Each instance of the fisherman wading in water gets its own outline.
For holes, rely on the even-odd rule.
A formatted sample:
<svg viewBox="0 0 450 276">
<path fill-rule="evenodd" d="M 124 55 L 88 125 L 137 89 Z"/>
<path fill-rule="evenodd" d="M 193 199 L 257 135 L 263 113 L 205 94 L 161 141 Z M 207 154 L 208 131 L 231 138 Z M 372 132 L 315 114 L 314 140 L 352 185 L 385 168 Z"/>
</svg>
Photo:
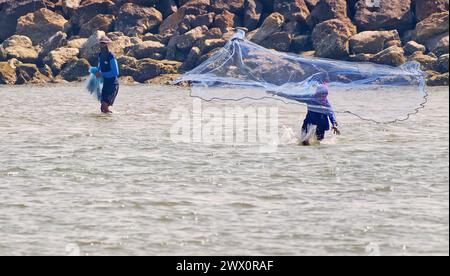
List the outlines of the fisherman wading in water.
<svg viewBox="0 0 450 276">
<path fill-rule="evenodd" d="M 302 127 L 301 143 L 306 146 L 310 145 L 311 135 L 315 135 L 318 142 L 324 140 L 326 131 L 333 129 L 334 134 L 340 135 L 341 133 L 338 127 L 338 123 L 332 107 L 328 99 L 329 89 L 326 81 L 323 81 L 317 88 L 314 94 L 307 96 L 303 95 L 298 97 L 280 92 L 269 91 L 270 94 L 286 98 L 307 104 L 308 110 L 306 117 L 304 120 Z M 329 126 L 331 121 L 331 127 Z"/>
<path fill-rule="evenodd" d="M 113 105 L 118 93 L 119 89 L 119 80 L 118 82 L 119 72 L 118 63 L 115 57 L 109 50 L 108 45 L 111 41 L 108 37 L 104 36 L 99 40 L 100 44 L 100 52 L 98 56 L 99 62 L 99 70 L 96 74 L 97 78 L 103 77 L 103 85 L 101 99 L 101 113 L 112 113 L 109 108 Z"/>
</svg>

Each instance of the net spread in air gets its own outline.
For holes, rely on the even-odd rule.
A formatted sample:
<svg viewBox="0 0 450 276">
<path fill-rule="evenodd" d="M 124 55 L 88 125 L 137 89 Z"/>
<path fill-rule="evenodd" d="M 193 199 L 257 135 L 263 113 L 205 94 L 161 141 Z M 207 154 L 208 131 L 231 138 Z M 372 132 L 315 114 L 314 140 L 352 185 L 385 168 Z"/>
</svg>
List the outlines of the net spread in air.
<svg viewBox="0 0 450 276">
<path fill-rule="evenodd" d="M 420 69 L 420 64 L 416 62 L 409 62 L 399 67 L 394 67 L 378 64 L 349 62 L 316 58 L 311 58 L 269 50 L 247 40 L 243 31 L 238 31 L 230 40 L 225 47 L 216 53 L 198 67 L 180 77 L 175 83 L 187 81 L 192 84 L 191 95 L 209 101 L 217 99 L 224 100 L 234 100 L 251 99 L 258 100 L 273 98 L 289 102 L 301 103 L 316 112 L 327 113 L 331 112 L 352 114 L 362 119 L 378 122 L 393 122 L 407 119 L 410 115 L 418 112 L 426 103 L 425 76 Z"/>
</svg>

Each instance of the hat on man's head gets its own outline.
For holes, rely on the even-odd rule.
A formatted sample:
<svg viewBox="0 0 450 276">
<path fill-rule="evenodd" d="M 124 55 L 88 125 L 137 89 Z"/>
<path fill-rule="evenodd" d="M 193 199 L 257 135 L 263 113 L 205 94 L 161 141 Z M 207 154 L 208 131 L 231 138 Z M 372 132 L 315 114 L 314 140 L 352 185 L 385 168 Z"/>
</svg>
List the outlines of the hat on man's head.
<svg viewBox="0 0 450 276">
<path fill-rule="evenodd" d="M 102 44 L 108 44 L 112 42 L 107 36 L 103 36 L 99 39 L 99 43 Z"/>
</svg>

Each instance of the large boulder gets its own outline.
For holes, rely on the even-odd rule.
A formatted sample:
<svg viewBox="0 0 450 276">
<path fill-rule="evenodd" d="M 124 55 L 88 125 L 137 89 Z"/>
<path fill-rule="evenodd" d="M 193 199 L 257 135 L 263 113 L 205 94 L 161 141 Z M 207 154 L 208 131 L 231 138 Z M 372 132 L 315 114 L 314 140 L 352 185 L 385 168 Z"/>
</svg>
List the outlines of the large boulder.
<svg viewBox="0 0 450 276">
<path fill-rule="evenodd" d="M 88 61 L 84 59 L 79 59 L 75 58 L 67 62 L 66 66 L 64 68 L 61 72 L 60 75 L 64 80 L 71 81 L 77 81 L 81 80 L 85 76 L 89 75 L 89 71 L 90 65 Z"/>
<path fill-rule="evenodd" d="M 43 84 L 49 82 L 52 78 L 51 72 L 48 67 L 45 67 L 39 68 L 34 64 L 27 64 L 23 63 L 25 64 L 20 64 L 16 67 L 16 71 L 17 79 L 16 84 Z"/>
<path fill-rule="evenodd" d="M 178 8 L 174 0 L 165 0 L 163 1 L 159 1 L 157 4 L 157 8 L 162 14 L 164 19 L 165 18 L 166 18 L 172 14 L 176 12 L 177 12 Z"/>
<path fill-rule="evenodd" d="M 79 34 L 81 37 L 88 37 L 92 35 L 95 31 L 100 30 L 106 32 L 110 32 L 114 29 L 115 16 L 110 14 L 99 14 L 94 17 L 90 20 L 82 25 L 80 29 Z"/>
<path fill-rule="evenodd" d="M 68 40 L 66 46 L 70 48 L 74 48 L 81 49 L 83 46 L 88 40 L 87 38 L 73 38 L 75 39 Z"/>
<path fill-rule="evenodd" d="M 316 25 L 312 34 L 312 39 L 314 47 L 316 51 L 316 56 L 321 57 L 329 58 L 338 59 L 346 58 L 349 54 L 349 38 L 357 33 L 356 27 L 349 21 L 344 21 L 337 19 L 334 19 L 326 21 Z"/>
<path fill-rule="evenodd" d="M 99 42 L 100 37 L 107 35 L 102 31 L 97 31 L 92 35 L 90 36 L 86 42 L 85 42 L 80 50 L 80 52 L 79 56 L 87 60 L 92 64 L 98 64 L 98 55 L 100 51 Z"/>
<path fill-rule="evenodd" d="M 250 31 L 251 31 L 257 28 L 259 24 L 263 10 L 263 6 L 261 2 L 258 0 L 245 0 L 244 13 L 244 19 L 243 26 L 249 30 Z"/>
<path fill-rule="evenodd" d="M 209 13 L 197 16 L 194 17 L 194 21 L 193 19 L 190 23 L 191 28 L 195 28 L 201 26 L 205 26 L 210 27 L 214 22 L 216 15 L 216 14 L 211 12 Z"/>
<path fill-rule="evenodd" d="M 422 52 L 422 53 L 426 52 L 426 48 L 425 46 L 418 43 L 414 41 L 410 41 L 406 43 L 403 48 L 406 55 L 409 56 L 417 52 Z"/>
<path fill-rule="evenodd" d="M 261 45 L 269 49 L 273 49 L 277 51 L 286 52 L 290 50 L 292 42 L 293 37 L 292 34 L 285 32 L 277 32 L 279 33 L 274 33 L 261 43 Z"/>
<path fill-rule="evenodd" d="M 405 31 L 414 28 L 415 20 L 414 14 L 411 10 L 411 0 L 377 0 L 379 3 L 379 7 L 374 7 L 371 1 L 358 1 L 355 6 L 356 14 L 355 12 L 354 21 L 359 30 L 367 31 L 368 30 L 389 30 L 396 29 L 400 31 Z"/>
<path fill-rule="evenodd" d="M 393 66 L 399 66 L 403 64 L 407 61 L 406 57 L 405 57 L 403 48 L 396 46 L 392 46 L 388 48 L 375 55 L 371 60 L 372 62 L 382 64 Z"/>
<path fill-rule="evenodd" d="M 170 61 L 166 60 L 160 61 L 146 58 L 148 59 L 143 59 L 138 61 L 136 65 L 137 69 L 133 77 L 136 81 L 142 83 L 150 79 L 152 79 L 163 74 L 173 74 L 178 73 L 180 67 L 181 67 L 182 63 L 174 61 Z"/>
<path fill-rule="evenodd" d="M 47 40 L 42 46 L 42 48 L 39 54 L 39 60 L 41 60 L 47 56 L 50 52 L 58 48 L 60 48 L 66 45 L 67 45 L 67 34 L 63 32 L 57 32 L 57 33 Z"/>
<path fill-rule="evenodd" d="M 138 59 L 148 58 L 160 60 L 165 58 L 166 52 L 167 50 L 165 45 L 159 42 L 153 41 L 145 41 L 141 43 L 133 46 L 129 48 L 129 51 L 127 55 Z"/>
<path fill-rule="evenodd" d="M 282 26 L 284 25 L 285 21 L 284 16 L 279 13 L 274 13 L 272 14 L 266 18 L 262 25 L 255 33 L 251 38 L 252 41 L 256 43 L 260 43 L 273 34 L 282 30 Z"/>
<path fill-rule="evenodd" d="M 159 28 L 159 34 L 164 35 L 172 35 L 177 32 L 181 23 L 186 15 L 185 11 L 186 10 L 182 8 L 177 10 L 178 11 L 172 14 L 163 21 Z"/>
<path fill-rule="evenodd" d="M 409 62 L 410 61 L 416 61 L 420 63 L 421 65 L 421 70 L 423 71 L 434 70 L 439 59 L 434 56 L 426 55 L 425 54 L 421 52 L 417 52 L 408 57 Z"/>
<path fill-rule="evenodd" d="M 232 28 L 240 25 L 239 17 L 235 14 L 226 10 L 219 14 L 215 17 L 214 24 L 214 26 L 220 28 L 224 33 L 228 28 Z"/>
<path fill-rule="evenodd" d="M 7 59 L 15 58 L 22 62 L 29 63 L 37 63 L 39 55 L 38 53 L 38 49 L 32 45 L 31 39 L 25 36 L 15 35 L 2 42 L 4 43 L 2 45 L 7 55 Z"/>
<path fill-rule="evenodd" d="M 6 61 L 7 59 L 7 54 L 2 45 L 0 45 L 0 62 L 2 61 Z"/>
<path fill-rule="evenodd" d="M 416 33 L 417 41 L 423 43 L 428 39 L 439 34 L 444 33 L 449 31 L 449 11 L 440 13 L 436 13 L 431 15 L 416 25 Z"/>
<path fill-rule="evenodd" d="M 339 19 L 348 20 L 347 11 L 347 4 L 346 0 L 320 0 L 311 12 L 309 17 L 307 18 L 307 22 L 310 29 L 313 30 L 316 25 L 322 22 L 333 19 Z"/>
<path fill-rule="evenodd" d="M 79 53 L 79 49 L 75 48 L 62 47 L 52 51 L 43 59 L 44 64 L 48 65 L 52 70 L 55 76 L 56 75 L 60 72 L 64 65 L 69 61 L 77 57 Z"/>
<path fill-rule="evenodd" d="M 0 84 L 15 84 L 17 79 L 16 74 L 15 68 L 9 63 L 7 62 L 0 62 Z"/>
<path fill-rule="evenodd" d="M 279 13 L 283 15 L 286 21 L 298 21 L 306 23 L 307 18 L 310 16 L 310 12 L 304 0 L 275 0 L 274 3 L 274 11 Z"/>
<path fill-rule="evenodd" d="M 115 14 L 117 8 L 114 1 L 110 0 L 82 0 L 74 15 L 71 17 L 70 22 L 73 28 L 78 28 L 92 19 L 99 14 Z"/>
<path fill-rule="evenodd" d="M 20 35 L 28 36 L 32 40 L 34 44 L 40 44 L 45 42 L 59 31 L 63 31 L 65 25 L 67 21 L 64 17 L 52 11 L 44 8 L 38 10 L 33 13 L 30 13 L 19 18 L 17 24 L 17 29 L 16 33 Z"/>
<path fill-rule="evenodd" d="M 300 53 L 305 51 L 309 51 L 313 49 L 312 40 L 311 36 L 309 35 L 298 35 L 293 38 L 291 46 L 291 50 L 296 53 Z"/>
<path fill-rule="evenodd" d="M 449 9 L 449 1 L 447 0 L 415 0 L 415 8 L 417 20 L 420 22 L 428 17 L 433 14 L 442 12 L 450 10 Z"/>
<path fill-rule="evenodd" d="M 439 57 L 437 64 L 436 71 L 443 73 L 448 72 L 449 72 L 449 54 L 446 54 Z"/>
<path fill-rule="evenodd" d="M 18 1 L 5 1 L 0 11 L 0 41 L 2 41 L 16 33 L 17 22 L 18 18 L 29 13 L 34 12 L 39 9 L 44 8 L 51 8 L 55 5 L 51 1 L 47 0 L 22 0 Z"/>
<path fill-rule="evenodd" d="M 400 36 L 396 30 L 390 31 L 367 31 L 359 33 L 351 37 L 349 41 L 349 45 L 350 53 L 355 55 L 363 53 L 368 54 L 376 54 L 389 47 L 394 45 L 401 46 Z"/>
<path fill-rule="evenodd" d="M 124 55 L 125 55 L 128 50 L 129 49 L 134 46 L 142 43 L 141 39 L 137 37 L 129 37 L 120 32 L 111 32 L 113 33 L 108 33 L 107 36 L 111 39 L 112 43 L 109 44 L 109 50 L 118 58 Z"/>
<path fill-rule="evenodd" d="M 426 46 L 428 50 L 434 53 L 435 55 L 440 56 L 444 54 L 448 54 L 449 52 L 449 34 L 448 32 L 433 37 L 428 39 L 425 43 Z"/>
<path fill-rule="evenodd" d="M 182 66 L 182 70 L 187 71 L 192 69 L 196 66 L 199 59 L 201 58 L 202 54 L 202 50 L 198 47 L 193 47 L 189 53 L 185 61 Z"/>
<path fill-rule="evenodd" d="M 116 23 L 115 30 L 123 33 L 129 36 L 133 36 L 138 34 L 142 34 L 149 31 L 154 30 L 159 27 L 163 20 L 163 15 L 156 9 L 152 7 L 144 7 L 129 3 L 127 3 L 121 7 L 118 16 Z"/>
<path fill-rule="evenodd" d="M 118 59 L 119 71 L 121 76 L 133 76 L 137 71 L 137 64 L 138 60 L 136 58 L 128 56 L 123 56 L 119 58 Z"/>
<path fill-rule="evenodd" d="M 212 7 L 214 11 L 219 12 L 226 10 L 231 12 L 237 14 L 241 13 L 244 7 L 244 0 L 211 0 L 211 7 Z"/>
<path fill-rule="evenodd" d="M 434 72 L 430 73 L 429 71 L 429 74 L 427 78 L 427 85 L 430 86 L 449 86 L 449 72 L 443 73 L 445 74 L 439 74 L 438 72 Z"/>
<path fill-rule="evenodd" d="M 208 30 L 208 28 L 204 26 L 200 26 L 200 27 L 195 28 L 181 36 L 177 39 L 177 48 L 181 50 L 189 50 L 193 47 L 197 40 L 203 38 L 205 34 Z"/>
</svg>

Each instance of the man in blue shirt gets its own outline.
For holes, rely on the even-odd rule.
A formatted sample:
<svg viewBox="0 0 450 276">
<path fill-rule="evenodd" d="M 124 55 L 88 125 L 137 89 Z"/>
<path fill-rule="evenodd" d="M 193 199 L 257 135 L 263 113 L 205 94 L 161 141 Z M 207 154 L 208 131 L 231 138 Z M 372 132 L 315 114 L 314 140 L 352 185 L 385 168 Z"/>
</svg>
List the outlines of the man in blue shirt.
<svg viewBox="0 0 450 276">
<path fill-rule="evenodd" d="M 109 108 L 113 105 L 117 96 L 119 89 L 119 80 L 118 82 L 119 72 L 118 63 L 115 57 L 109 50 L 108 45 L 112 41 L 107 37 L 105 36 L 100 39 L 100 52 L 98 56 L 99 60 L 99 72 L 95 74 L 98 77 L 103 77 L 103 85 L 101 101 L 101 112 L 106 113 L 112 113 Z"/>
<path fill-rule="evenodd" d="M 295 96 L 283 93 L 275 92 L 270 92 L 268 93 L 307 104 L 308 111 L 302 127 L 302 136 L 306 136 L 315 126 L 315 134 L 318 141 L 322 141 L 325 137 L 325 132 L 330 130 L 330 122 L 331 120 L 333 132 L 337 135 L 342 134 L 338 128 L 338 123 L 332 107 L 328 100 L 328 88 L 326 83 L 324 83 L 317 88 L 316 93 L 308 97 L 304 95 L 300 96 Z M 309 137 L 305 137 L 301 139 L 303 145 L 310 145 Z"/>
</svg>

